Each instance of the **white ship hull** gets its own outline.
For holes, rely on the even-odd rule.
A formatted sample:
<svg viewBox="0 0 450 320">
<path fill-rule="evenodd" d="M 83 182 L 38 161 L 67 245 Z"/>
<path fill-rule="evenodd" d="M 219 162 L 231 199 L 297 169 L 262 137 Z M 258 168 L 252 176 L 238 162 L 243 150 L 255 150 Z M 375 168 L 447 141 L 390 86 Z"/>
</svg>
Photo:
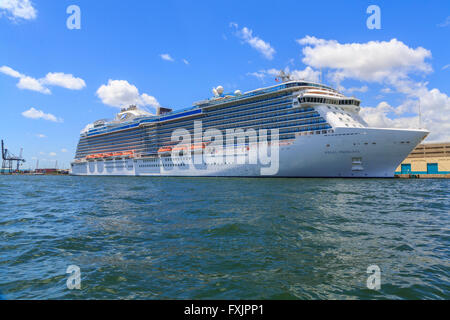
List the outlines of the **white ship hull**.
<svg viewBox="0 0 450 320">
<path fill-rule="evenodd" d="M 181 166 L 173 165 L 169 157 L 151 160 L 143 158 L 129 159 L 101 160 L 77 163 L 73 164 L 71 174 L 82 176 L 193 176 L 226 177 L 334 177 L 389 178 L 394 176 L 395 169 L 422 140 L 428 135 L 428 131 L 422 130 L 384 129 L 372 128 L 335 128 L 334 134 L 299 136 L 288 145 L 280 144 L 279 155 L 279 169 L 275 175 L 261 175 L 261 167 L 269 167 L 258 164 L 207 164 Z"/>
</svg>

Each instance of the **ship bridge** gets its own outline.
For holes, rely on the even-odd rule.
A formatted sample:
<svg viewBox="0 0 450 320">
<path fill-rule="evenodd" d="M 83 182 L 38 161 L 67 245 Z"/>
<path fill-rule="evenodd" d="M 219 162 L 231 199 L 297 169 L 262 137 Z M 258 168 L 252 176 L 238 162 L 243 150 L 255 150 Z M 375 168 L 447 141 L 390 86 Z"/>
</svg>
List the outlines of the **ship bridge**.
<svg viewBox="0 0 450 320">
<path fill-rule="evenodd" d="M 301 91 L 297 98 L 298 101 L 295 101 L 294 104 L 299 107 L 316 107 L 322 105 L 340 106 L 340 108 L 350 112 L 359 113 L 360 109 L 360 105 L 361 101 L 354 97 L 347 97 L 335 91 L 311 89 Z"/>
</svg>

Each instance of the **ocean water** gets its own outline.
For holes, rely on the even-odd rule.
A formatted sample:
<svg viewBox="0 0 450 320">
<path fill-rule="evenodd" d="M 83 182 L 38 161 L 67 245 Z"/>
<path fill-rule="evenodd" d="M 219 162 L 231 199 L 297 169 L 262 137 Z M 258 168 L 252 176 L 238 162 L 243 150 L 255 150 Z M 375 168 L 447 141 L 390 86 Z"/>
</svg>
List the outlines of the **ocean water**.
<svg viewBox="0 0 450 320">
<path fill-rule="evenodd" d="M 450 299 L 450 180 L 256 179 L 30 176 L 0 176 L 0 295 L 5 299 Z M 81 290 L 69 290 L 66 283 L 73 274 L 65 273 L 71 264 L 80 267 Z M 380 290 L 367 288 L 368 267 L 374 265 L 380 268 Z"/>
</svg>

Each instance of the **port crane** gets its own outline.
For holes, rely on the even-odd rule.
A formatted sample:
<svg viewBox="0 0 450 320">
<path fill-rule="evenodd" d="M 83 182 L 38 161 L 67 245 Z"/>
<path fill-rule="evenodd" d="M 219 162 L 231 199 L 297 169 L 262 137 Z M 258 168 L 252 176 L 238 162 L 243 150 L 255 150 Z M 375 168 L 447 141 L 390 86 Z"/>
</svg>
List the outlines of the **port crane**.
<svg viewBox="0 0 450 320">
<path fill-rule="evenodd" d="M 5 141 L 1 140 L 2 154 L 2 171 L 3 173 L 6 169 L 9 173 L 13 173 L 13 165 L 15 161 L 16 163 L 16 170 L 19 171 L 19 167 L 24 163 L 27 162 L 22 157 L 22 153 L 23 149 L 20 150 L 20 155 L 16 156 L 9 151 L 9 150 L 4 147 L 4 142 Z"/>
</svg>

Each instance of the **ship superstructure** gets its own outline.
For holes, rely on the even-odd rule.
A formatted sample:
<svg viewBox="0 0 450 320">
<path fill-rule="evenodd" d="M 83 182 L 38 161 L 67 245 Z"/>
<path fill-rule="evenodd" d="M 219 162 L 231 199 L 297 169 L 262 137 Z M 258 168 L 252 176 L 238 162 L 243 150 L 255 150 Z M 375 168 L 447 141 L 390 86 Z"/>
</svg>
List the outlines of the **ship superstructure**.
<svg viewBox="0 0 450 320">
<path fill-rule="evenodd" d="M 194 103 L 192 107 L 174 111 L 160 107 L 154 115 L 135 106 L 124 108 L 112 121 L 100 120 L 88 125 L 81 133 L 72 169 L 73 175 L 125 175 L 148 176 L 262 176 L 262 169 L 270 165 L 260 159 L 250 159 L 253 146 L 251 134 L 256 133 L 256 142 L 267 137 L 267 146 L 277 145 L 276 169 L 269 172 L 268 176 L 295 177 L 392 177 L 396 168 L 410 152 L 428 135 L 428 131 L 420 129 L 415 130 L 370 128 L 359 115 L 361 101 L 353 97 L 347 97 L 331 87 L 322 84 L 306 81 L 299 81 L 284 77 L 284 83 L 243 93 L 239 91 L 225 95 L 222 87 L 213 89 L 214 97 Z M 214 157 L 198 162 L 197 154 L 214 153 Z M 190 140 L 175 138 L 177 132 L 188 134 Z M 236 133 L 231 144 L 225 137 L 228 132 Z M 211 139 L 211 134 L 223 133 L 223 140 Z M 238 161 L 231 161 L 228 155 L 231 147 Z M 222 142 L 224 147 L 217 148 Z"/>
</svg>

